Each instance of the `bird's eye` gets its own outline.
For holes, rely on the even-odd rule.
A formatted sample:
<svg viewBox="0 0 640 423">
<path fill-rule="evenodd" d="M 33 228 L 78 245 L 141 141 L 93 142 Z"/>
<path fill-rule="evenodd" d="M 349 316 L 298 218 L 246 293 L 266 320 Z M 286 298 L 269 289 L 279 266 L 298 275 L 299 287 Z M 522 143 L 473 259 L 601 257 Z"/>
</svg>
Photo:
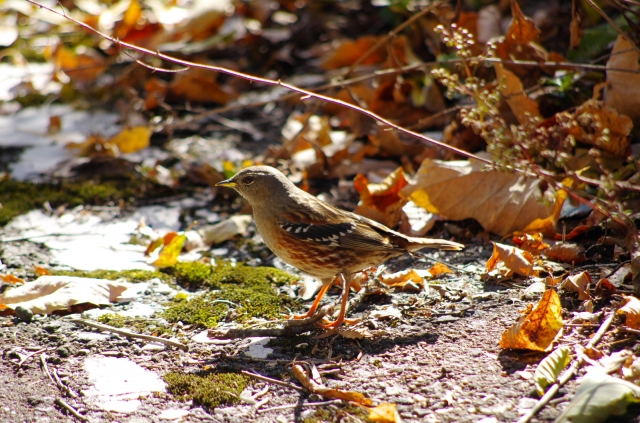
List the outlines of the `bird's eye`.
<svg viewBox="0 0 640 423">
<path fill-rule="evenodd" d="M 243 178 L 243 182 L 245 185 L 249 185 L 253 183 L 254 182 L 254 178 L 250 176 L 245 176 L 247 177 Z"/>
</svg>

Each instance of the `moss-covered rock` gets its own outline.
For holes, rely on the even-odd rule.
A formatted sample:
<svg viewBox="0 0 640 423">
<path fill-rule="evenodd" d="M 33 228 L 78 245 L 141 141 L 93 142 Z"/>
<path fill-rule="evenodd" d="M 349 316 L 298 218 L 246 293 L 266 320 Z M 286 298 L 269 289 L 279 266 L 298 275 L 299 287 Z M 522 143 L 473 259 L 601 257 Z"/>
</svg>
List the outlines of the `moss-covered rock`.
<svg viewBox="0 0 640 423">
<path fill-rule="evenodd" d="M 147 334 L 155 336 L 166 336 L 168 337 L 174 335 L 174 332 L 169 328 L 161 325 L 156 321 L 152 319 L 136 318 L 122 316 L 114 313 L 108 313 L 100 316 L 97 319 L 100 323 L 118 328 L 125 328 L 134 332 Z"/>
<path fill-rule="evenodd" d="M 226 262 L 220 262 L 213 265 L 200 262 L 186 262 L 179 263 L 170 270 L 175 277 L 177 283 L 188 288 L 199 288 L 208 287 L 214 289 L 220 289 L 225 285 L 237 285 L 247 287 L 266 288 L 272 285 L 279 286 L 292 283 L 299 278 L 282 270 L 271 267 L 253 267 L 242 264 L 233 265 Z"/>
<path fill-rule="evenodd" d="M 188 373 L 172 372 L 165 375 L 164 379 L 167 384 L 167 391 L 174 395 L 180 400 L 188 401 L 193 400 L 194 404 L 212 408 L 222 405 L 232 405 L 238 403 L 241 392 L 248 386 L 250 379 L 243 375 L 235 373 Z"/>
</svg>

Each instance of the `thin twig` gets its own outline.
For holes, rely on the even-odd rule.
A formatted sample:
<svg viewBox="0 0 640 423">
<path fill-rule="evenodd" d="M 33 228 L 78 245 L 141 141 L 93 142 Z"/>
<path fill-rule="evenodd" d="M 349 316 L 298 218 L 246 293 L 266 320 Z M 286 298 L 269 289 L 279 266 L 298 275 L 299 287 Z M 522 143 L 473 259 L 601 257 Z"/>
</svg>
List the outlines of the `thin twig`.
<svg viewBox="0 0 640 423">
<path fill-rule="evenodd" d="M 56 382 L 50 372 L 46 361 L 49 356 L 45 353 L 42 353 L 40 357 L 40 361 L 43 369 L 52 382 L 52 383 L 56 384 Z"/>
<path fill-rule="evenodd" d="M 454 152 L 465 157 L 474 159 L 487 164 L 493 164 L 490 160 L 449 145 L 403 127 L 359 106 L 334 98 L 316 93 L 284 82 L 256 76 L 218 66 L 207 65 L 181 59 L 125 42 L 110 36 L 68 15 L 41 4 L 33 0 L 25 0 L 32 4 L 64 18 L 110 41 L 116 45 L 124 47 L 168 61 L 179 65 L 210 70 L 241 78 L 257 83 L 280 86 L 289 90 L 303 95 L 302 99 L 313 98 L 342 106 L 360 113 L 399 131 L 420 140 Z"/>
<path fill-rule="evenodd" d="M 79 396 L 78 394 L 69 387 L 62 382 L 58 375 L 58 371 L 54 368 L 53 375 L 55 379 L 56 383 L 60 389 L 67 393 L 70 396 L 74 398 L 78 398 Z"/>
<path fill-rule="evenodd" d="M 65 409 L 74 416 L 79 419 L 83 421 L 89 421 L 91 420 L 87 417 L 81 414 L 71 406 L 61 399 L 57 398 L 54 402 Z"/>
<path fill-rule="evenodd" d="M 517 423 L 527 423 L 555 396 L 561 387 L 574 377 L 577 372 L 584 362 L 583 357 L 578 357 L 572 364 L 570 368 L 559 377 L 557 382 L 552 385 L 545 394 L 528 413 L 521 418 Z M 598 343 L 609 328 L 616 313 L 612 312 L 603 322 L 598 330 L 590 340 L 585 348 L 588 349 L 593 348 Z"/>
<path fill-rule="evenodd" d="M 127 330 L 114 327 L 82 319 L 70 319 L 71 322 L 81 324 L 103 330 L 122 335 L 126 337 L 141 339 L 166 345 L 175 347 L 188 352 L 188 346 L 182 343 L 154 336 L 135 333 Z"/>
<path fill-rule="evenodd" d="M 621 36 L 635 48 L 638 53 L 640 53 L 640 49 L 627 34 L 625 34 L 623 30 L 615 23 L 615 21 L 608 16 L 593 0 L 586 0 L 589 5 L 597 11 L 619 34 Z"/>
<path fill-rule="evenodd" d="M 279 385 L 285 387 L 296 390 L 300 392 L 308 392 L 305 388 L 286 382 L 271 378 L 244 370 L 242 370 L 241 373 L 247 376 L 260 380 L 265 381 Z"/>
<path fill-rule="evenodd" d="M 43 348 L 29 354 L 25 356 L 19 355 L 21 356 L 21 360 L 17 363 L 18 368 L 19 368 L 29 359 L 35 355 L 39 354 L 46 351 L 50 349 L 51 348 Z"/>
</svg>

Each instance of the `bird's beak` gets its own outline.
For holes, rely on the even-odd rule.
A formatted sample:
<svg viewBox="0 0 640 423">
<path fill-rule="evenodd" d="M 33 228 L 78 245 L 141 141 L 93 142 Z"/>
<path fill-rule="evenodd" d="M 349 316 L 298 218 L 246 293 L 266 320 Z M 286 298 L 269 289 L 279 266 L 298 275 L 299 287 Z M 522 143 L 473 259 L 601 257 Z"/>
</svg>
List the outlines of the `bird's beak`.
<svg viewBox="0 0 640 423">
<path fill-rule="evenodd" d="M 233 188 L 237 187 L 238 184 L 234 181 L 233 182 L 233 178 L 229 178 L 231 179 L 224 180 L 215 184 L 215 186 L 219 186 Z"/>
</svg>

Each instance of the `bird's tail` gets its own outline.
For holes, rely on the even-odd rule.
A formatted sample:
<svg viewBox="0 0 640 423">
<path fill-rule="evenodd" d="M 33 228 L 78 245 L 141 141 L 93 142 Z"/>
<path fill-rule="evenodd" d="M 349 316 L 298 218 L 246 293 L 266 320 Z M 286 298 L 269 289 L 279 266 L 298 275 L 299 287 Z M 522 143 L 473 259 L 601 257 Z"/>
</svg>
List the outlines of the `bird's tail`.
<svg viewBox="0 0 640 423">
<path fill-rule="evenodd" d="M 424 248 L 434 248 L 443 250 L 458 251 L 462 250 L 466 247 L 462 244 L 451 241 L 440 239 L 421 238 L 402 235 L 402 240 L 396 240 L 396 242 L 409 252 L 414 252 Z"/>
</svg>

